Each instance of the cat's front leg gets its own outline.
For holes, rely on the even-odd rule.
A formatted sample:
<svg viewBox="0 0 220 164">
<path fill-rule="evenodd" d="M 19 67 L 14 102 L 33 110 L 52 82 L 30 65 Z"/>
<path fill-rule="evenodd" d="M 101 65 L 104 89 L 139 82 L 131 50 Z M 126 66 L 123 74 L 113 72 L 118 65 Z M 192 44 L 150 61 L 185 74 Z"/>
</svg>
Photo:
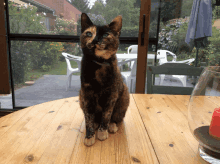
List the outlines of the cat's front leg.
<svg viewBox="0 0 220 164">
<path fill-rule="evenodd" d="M 107 131 L 108 127 L 110 121 L 111 115 L 112 114 L 104 113 L 103 112 L 102 121 L 98 130 L 97 134 L 97 138 L 102 141 L 108 138 L 109 134 L 108 136 L 108 129 Z"/>
<path fill-rule="evenodd" d="M 86 134 L 85 138 L 84 143 L 86 146 L 92 146 L 95 142 L 95 137 L 96 139 L 95 134 L 94 121 L 95 115 L 93 114 L 91 114 L 86 111 L 84 111 L 86 126 Z"/>
<path fill-rule="evenodd" d="M 112 100 L 110 104 L 108 105 L 107 106 L 106 112 L 105 110 L 102 114 L 102 120 L 99 128 L 97 134 L 97 138 L 102 141 L 108 138 L 109 134 L 108 136 L 108 129 L 109 125 L 113 110 L 115 104 L 117 99 L 113 99 L 115 100 Z"/>
</svg>

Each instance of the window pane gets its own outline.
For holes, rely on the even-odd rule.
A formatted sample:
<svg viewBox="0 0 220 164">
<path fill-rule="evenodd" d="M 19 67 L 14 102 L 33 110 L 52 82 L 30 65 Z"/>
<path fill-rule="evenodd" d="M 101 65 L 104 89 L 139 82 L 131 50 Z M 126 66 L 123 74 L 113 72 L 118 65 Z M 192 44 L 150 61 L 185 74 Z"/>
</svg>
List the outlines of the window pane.
<svg viewBox="0 0 220 164">
<path fill-rule="evenodd" d="M 73 54 L 77 56 L 82 56 L 78 43 L 45 42 L 29 41 L 11 41 L 12 70 L 14 83 L 15 87 L 15 106 L 30 106 L 49 101 L 67 97 L 78 96 L 78 92 L 80 88 L 80 83 L 79 79 L 80 71 L 75 71 L 72 77 L 72 87 L 66 91 L 67 83 L 67 64 L 64 57 L 62 56 L 62 52 L 68 52 L 69 54 Z M 76 61 L 70 61 L 72 68 L 78 68 L 78 65 Z"/>
<path fill-rule="evenodd" d="M 166 62 L 185 61 L 189 59 L 196 59 L 196 50 L 195 46 L 191 47 L 185 41 L 187 33 L 193 2 L 192 0 L 183 0 L 185 1 L 177 0 L 171 0 L 167 1 L 162 1 L 160 20 L 159 37 L 158 44 L 158 48 L 157 52 L 159 61 L 157 65 L 162 64 Z M 217 2 L 215 1 L 211 1 L 212 9 L 212 36 L 208 38 L 208 44 L 204 48 L 200 48 L 198 52 L 198 67 L 203 66 L 214 66 L 220 64 L 220 56 L 218 55 L 219 41 L 219 9 L 214 4 Z M 185 86 L 186 81 L 186 87 L 193 87 L 194 80 L 193 77 L 187 76 L 183 81 L 183 77 L 179 76 L 174 76 L 166 75 L 163 79 L 163 75 L 156 75 L 155 80 L 155 85 L 176 86 Z M 190 65 L 195 66 L 195 60 L 186 63 Z M 159 59 L 161 55 L 165 57 L 163 59 Z M 145 89 L 147 92 L 147 84 Z"/>
</svg>

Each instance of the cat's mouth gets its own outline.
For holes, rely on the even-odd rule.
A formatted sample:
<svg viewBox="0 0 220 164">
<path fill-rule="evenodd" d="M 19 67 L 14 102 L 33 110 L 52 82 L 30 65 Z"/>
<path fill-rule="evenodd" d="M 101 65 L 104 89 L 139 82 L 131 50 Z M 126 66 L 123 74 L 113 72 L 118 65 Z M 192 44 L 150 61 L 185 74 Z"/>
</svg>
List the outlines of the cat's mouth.
<svg viewBox="0 0 220 164">
<path fill-rule="evenodd" d="M 104 50 L 106 46 L 106 44 L 96 44 L 96 48 L 99 50 Z"/>
</svg>

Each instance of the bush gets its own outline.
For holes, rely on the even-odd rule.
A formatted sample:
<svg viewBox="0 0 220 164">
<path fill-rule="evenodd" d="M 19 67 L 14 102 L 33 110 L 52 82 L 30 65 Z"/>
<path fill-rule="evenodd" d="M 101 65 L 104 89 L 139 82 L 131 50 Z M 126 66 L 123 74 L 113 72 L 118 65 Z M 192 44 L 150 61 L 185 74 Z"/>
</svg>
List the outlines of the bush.
<svg viewBox="0 0 220 164">
<path fill-rule="evenodd" d="M 208 65 L 213 66 L 219 66 L 220 64 L 220 53 L 219 55 L 220 47 L 219 39 L 220 37 L 220 32 L 216 27 L 212 27 L 212 37 L 208 37 L 209 43 L 204 49 L 200 48 L 198 52 L 198 66 L 200 66 L 200 62 L 206 62 L 208 59 Z M 196 51 L 197 51 L 195 47 L 194 47 L 191 54 L 190 55 L 191 59 L 192 57 L 196 58 Z"/>
<path fill-rule="evenodd" d="M 11 53 L 12 57 L 11 59 L 12 67 L 12 71 L 11 69 L 13 76 L 14 85 L 15 84 L 23 83 L 26 77 L 26 72 L 31 69 L 30 61 L 29 63 L 28 61 L 29 57 L 28 59 L 29 54 L 26 53 L 25 49 L 24 42 L 20 41 L 12 41 L 11 44 Z"/>
<path fill-rule="evenodd" d="M 10 18 L 9 16 L 10 28 L 10 32 L 13 33 L 44 33 L 46 30 L 46 28 L 40 24 L 40 19 L 41 21 L 42 16 L 36 14 L 38 8 L 30 6 L 26 7 L 22 6 L 18 6 L 11 2 L 9 2 L 9 12 Z M 11 44 L 11 54 L 12 70 L 14 81 L 15 84 L 22 83 L 25 81 L 26 72 L 31 69 L 32 64 L 30 58 L 29 48 L 33 47 L 32 46 L 27 44 L 27 42 L 21 41 L 12 41 Z"/>
<path fill-rule="evenodd" d="M 57 17 L 56 20 L 56 22 L 54 31 L 51 32 L 51 34 L 66 35 L 76 35 L 77 24 L 74 19 L 70 20 L 68 20 L 62 19 Z M 79 44 L 68 42 L 64 42 L 66 43 L 62 43 L 63 47 L 63 52 L 64 52 L 72 54 L 77 55 L 79 54 L 79 50 L 77 46 Z M 59 60 L 64 61 L 64 59 L 62 55 L 59 58 Z"/>
<path fill-rule="evenodd" d="M 55 63 L 56 64 L 59 60 L 59 56 L 61 55 L 61 51 L 63 51 L 63 44 L 59 42 L 33 42 L 31 41 L 27 43 L 31 45 L 29 49 L 31 64 L 32 62 L 32 69 L 40 69 L 43 71 L 49 71 Z"/>
</svg>

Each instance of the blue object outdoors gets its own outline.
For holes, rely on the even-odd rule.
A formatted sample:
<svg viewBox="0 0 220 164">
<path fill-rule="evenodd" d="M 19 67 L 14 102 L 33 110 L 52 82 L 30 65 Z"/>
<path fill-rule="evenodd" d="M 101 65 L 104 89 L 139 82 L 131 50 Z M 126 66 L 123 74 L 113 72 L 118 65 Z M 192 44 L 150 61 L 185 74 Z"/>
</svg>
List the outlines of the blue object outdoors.
<svg viewBox="0 0 220 164">
<path fill-rule="evenodd" d="M 211 0 L 194 0 L 191 12 L 190 19 L 186 36 L 185 41 L 191 48 L 196 47 L 197 50 L 196 57 L 195 67 L 197 67 L 198 53 L 199 48 L 203 48 L 208 45 L 208 37 L 212 36 L 212 9 Z"/>
</svg>

